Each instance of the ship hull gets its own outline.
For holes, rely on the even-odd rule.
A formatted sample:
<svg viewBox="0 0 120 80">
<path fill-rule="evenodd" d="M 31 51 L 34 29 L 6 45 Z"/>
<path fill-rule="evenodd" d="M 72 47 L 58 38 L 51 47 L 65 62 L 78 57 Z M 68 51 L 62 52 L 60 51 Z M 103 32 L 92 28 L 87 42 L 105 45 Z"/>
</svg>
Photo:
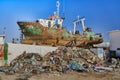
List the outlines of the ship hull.
<svg viewBox="0 0 120 80">
<path fill-rule="evenodd" d="M 60 28 L 56 28 L 48 27 L 44 26 L 39 23 L 35 22 L 17 22 L 18 26 L 19 24 L 20 29 L 23 34 L 25 38 L 22 41 L 22 43 L 26 44 L 30 44 L 45 45 L 51 45 L 66 46 L 75 46 L 82 47 L 91 45 L 96 44 L 103 42 L 103 39 L 101 38 L 97 38 L 92 40 L 88 39 L 89 38 L 85 35 L 77 34 L 72 34 L 65 30 L 66 29 Z"/>
</svg>

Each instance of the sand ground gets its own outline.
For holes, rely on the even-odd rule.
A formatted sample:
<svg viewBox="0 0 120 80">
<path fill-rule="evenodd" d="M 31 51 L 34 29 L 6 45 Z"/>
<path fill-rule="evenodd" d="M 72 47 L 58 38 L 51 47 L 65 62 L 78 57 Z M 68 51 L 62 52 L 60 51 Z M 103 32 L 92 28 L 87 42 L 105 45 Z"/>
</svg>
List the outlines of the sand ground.
<svg viewBox="0 0 120 80">
<path fill-rule="evenodd" d="M 69 73 L 69 71 L 65 73 L 57 73 L 59 72 L 51 73 L 44 73 L 34 74 L 30 74 L 33 76 L 29 76 L 31 77 L 27 79 L 30 80 L 120 80 L 120 72 L 78 72 L 70 71 Z M 0 72 L 0 80 L 15 80 L 22 74 L 17 74 L 17 73 L 13 75 L 8 75 L 4 73 Z"/>
</svg>

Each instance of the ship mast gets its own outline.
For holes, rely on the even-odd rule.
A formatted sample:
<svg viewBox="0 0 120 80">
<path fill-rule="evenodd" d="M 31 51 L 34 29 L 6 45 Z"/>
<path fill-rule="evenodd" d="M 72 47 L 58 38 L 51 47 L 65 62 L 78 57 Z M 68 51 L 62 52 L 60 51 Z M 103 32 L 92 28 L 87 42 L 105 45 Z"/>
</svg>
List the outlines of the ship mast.
<svg viewBox="0 0 120 80">
<path fill-rule="evenodd" d="M 57 10 L 56 13 L 57 11 L 57 15 L 59 18 L 59 13 L 60 3 L 58 0 L 56 3 Z"/>
<path fill-rule="evenodd" d="M 76 27 L 77 23 L 81 23 L 82 25 L 83 31 L 85 31 L 85 23 L 84 22 L 85 18 L 81 18 L 81 20 L 78 15 L 78 20 L 76 20 L 73 22 L 74 26 L 74 33 L 75 35 Z"/>
</svg>

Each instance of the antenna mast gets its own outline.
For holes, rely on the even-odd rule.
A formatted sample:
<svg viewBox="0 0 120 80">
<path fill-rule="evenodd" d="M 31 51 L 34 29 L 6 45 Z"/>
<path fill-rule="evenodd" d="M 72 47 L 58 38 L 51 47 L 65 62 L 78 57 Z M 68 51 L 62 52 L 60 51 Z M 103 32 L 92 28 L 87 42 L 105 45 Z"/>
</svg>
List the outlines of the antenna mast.
<svg viewBox="0 0 120 80">
<path fill-rule="evenodd" d="M 57 15 L 59 18 L 59 12 L 60 2 L 58 1 L 56 3 L 57 11 Z"/>
</svg>

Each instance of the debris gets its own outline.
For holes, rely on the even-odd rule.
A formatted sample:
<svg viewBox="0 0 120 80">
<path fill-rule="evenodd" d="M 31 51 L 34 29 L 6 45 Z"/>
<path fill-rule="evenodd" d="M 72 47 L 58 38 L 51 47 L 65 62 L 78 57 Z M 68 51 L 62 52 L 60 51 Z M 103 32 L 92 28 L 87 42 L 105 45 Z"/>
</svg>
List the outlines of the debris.
<svg viewBox="0 0 120 80">
<path fill-rule="evenodd" d="M 81 65 L 80 64 L 80 63 L 75 61 L 71 61 L 70 63 L 69 61 L 69 68 L 73 70 L 80 71 L 85 71 L 85 68 Z"/>
<path fill-rule="evenodd" d="M 58 47 L 58 49 L 56 49 L 56 50 L 52 52 L 48 52 L 44 57 L 42 57 L 37 53 L 28 53 L 24 52 L 13 60 L 12 62 L 11 60 L 10 66 L 6 68 L 0 68 L 0 72 L 5 72 L 7 74 L 21 73 L 27 75 L 32 74 L 30 73 L 34 74 L 38 74 L 46 72 L 60 72 L 65 73 L 67 71 L 71 71 L 71 70 L 80 72 L 82 71 L 86 72 L 87 70 L 87 72 L 94 71 L 98 72 L 109 71 L 113 71 L 113 68 L 109 66 L 107 67 L 103 67 L 103 65 L 101 61 L 97 55 L 96 55 L 88 49 L 73 47 L 74 48 L 70 47 Z M 118 68 L 120 64 L 120 61 L 115 59 L 110 63 L 116 65 Z M 15 79 L 18 80 L 27 80 L 29 79 L 19 77 L 19 78 Z M 118 62 L 115 62 L 116 61 Z"/>
<path fill-rule="evenodd" d="M 95 70 L 102 70 L 109 71 L 113 71 L 113 68 L 106 67 L 100 66 L 102 67 L 95 67 Z"/>
</svg>

